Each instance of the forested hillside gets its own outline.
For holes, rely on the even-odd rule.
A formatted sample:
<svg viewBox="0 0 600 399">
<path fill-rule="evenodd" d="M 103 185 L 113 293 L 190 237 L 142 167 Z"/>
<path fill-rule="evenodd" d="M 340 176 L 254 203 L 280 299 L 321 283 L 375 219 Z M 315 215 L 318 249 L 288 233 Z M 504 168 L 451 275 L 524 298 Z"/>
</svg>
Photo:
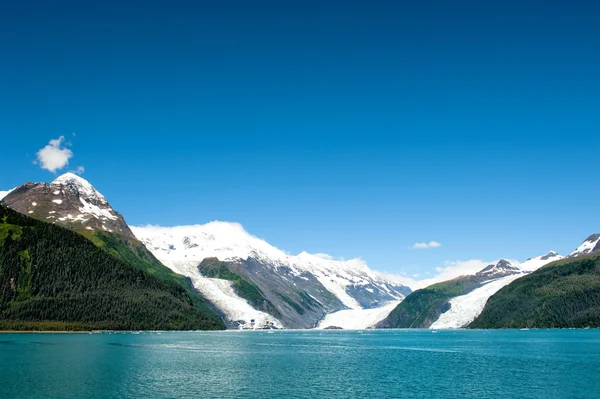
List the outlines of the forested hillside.
<svg viewBox="0 0 600 399">
<path fill-rule="evenodd" d="M 143 329 L 223 329 L 224 325 L 201 297 L 175 281 L 159 278 L 107 253 L 82 236 L 64 228 L 35 220 L 11 210 L 0 204 L 0 329 L 39 330 Z"/>
<path fill-rule="evenodd" d="M 500 290 L 489 299 L 482 313 L 470 324 L 469 328 L 567 328 L 600 327 L 600 255 L 594 254 L 555 262 L 513 282 Z"/>
</svg>

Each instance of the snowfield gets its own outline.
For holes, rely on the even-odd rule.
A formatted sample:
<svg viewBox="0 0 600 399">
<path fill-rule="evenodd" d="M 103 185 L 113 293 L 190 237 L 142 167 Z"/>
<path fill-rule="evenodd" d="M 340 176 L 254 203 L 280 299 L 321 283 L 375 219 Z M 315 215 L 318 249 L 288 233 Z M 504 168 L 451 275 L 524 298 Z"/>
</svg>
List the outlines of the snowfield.
<svg viewBox="0 0 600 399">
<path fill-rule="evenodd" d="M 329 314 L 319 324 L 317 329 L 323 329 L 327 327 L 334 326 L 349 330 L 360 330 L 370 328 L 375 326 L 375 324 L 387 317 L 389 314 L 401 301 L 393 301 L 381 307 L 370 309 L 355 309 L 343 310 Z"/>
</svg>

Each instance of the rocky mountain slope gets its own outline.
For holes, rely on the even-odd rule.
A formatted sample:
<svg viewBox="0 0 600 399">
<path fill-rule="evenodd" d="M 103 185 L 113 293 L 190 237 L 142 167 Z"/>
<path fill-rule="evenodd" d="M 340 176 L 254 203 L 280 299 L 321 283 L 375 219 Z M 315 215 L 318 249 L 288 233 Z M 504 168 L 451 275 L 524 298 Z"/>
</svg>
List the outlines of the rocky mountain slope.
<svg viewBox="0 0 600 399">
<path fill-rule="evenodd" d="M 483 310 L 488 298 L 505 285 L 546 264 L 563 257 L 553 251 L 543 256 L 529 259 L 521 264 L 511 262 L 503 259 L 496 263 L 489 265 L 472 276 L 463 276 L 449 281 L 438 283 L 416 291 L 407 297 L 384 319 L 375 325 L 380 328 L 459 328 L 471 322 Z"/>
<path fill-rule="evenodd" d="M 38 221 L 16 212 L 0 204 L 0 330 L 34 330 L 153 329 L 224 329 L 223 323 L 201 298 L 175 282 L 156 277 L 112 256 L 98 248 L 82 236 L 62 227 Z"/>
<path fill-rule="evenodd" d="M 100 193 L 86 180 L 72 173 L 67 173 L 57 178 L 51 183 L 26 183 L 10 192 L 4 197 L 3 202 L 11 209 L 39 220 L 57 224 L 75 230 L 100 231 L 121 234 L 133 239 L 133 235 L 122 216 L 111 207 L 105 197 Z"/>
<path fill-rule="evenodd" d="M 568 255 L 568 258 L 573 258 L 584 255 L 600 252 L 600 234 L 593 234 L 586 239 L 575 251 Z"/>
<path fill-rule="evenodd" d="M 392 301 L 398 301 L 411 292 L 408 287 L 388 280 L 370 269 L 361 260 L 339 261 L 326 259 L 304 252 L 296 256 L 289 255 L 262 240 L 247 233 L 238 223 L 212 222 L 204 225 L 171 227 L 132 227 L 133 232 L 159 260 L 175 271 L 191 278 L 195 287 L 217 306 L 233 324 L 246 325 L 254 319 L 255 323 L 268 322 L 290 328 L 314 328 L 326 314 L 345 309 L 364 309 L 380 307 Z M 241 311 L 238 302 L 240 298 L 248 303 L 248 297 L 231 283 L 232 280 L 240 281 L 247 286 L 253 286 L 257 305 Z M 212 269 L 207 267 L 207 262 L 217 263 L 222 272 L 217 276 Z M 222 276 L 224 270 L 229 276 L 224 284 Z"/>
</svg>

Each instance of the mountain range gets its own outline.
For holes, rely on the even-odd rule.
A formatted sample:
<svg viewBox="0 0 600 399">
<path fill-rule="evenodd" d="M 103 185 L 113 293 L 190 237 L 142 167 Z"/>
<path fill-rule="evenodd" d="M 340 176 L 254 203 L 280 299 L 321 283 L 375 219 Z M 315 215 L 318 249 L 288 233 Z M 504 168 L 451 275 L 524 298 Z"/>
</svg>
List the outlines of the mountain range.
<svg viewBox="0 0 600 399">
<path fill-rule="evenodd" d="M 68 172 L 49 183 L 27 183 L 9 192 L 3 200 L 7 207 L 38 220 L 65 227 L 82 235 L 110 254 L 154 275 L 174 280 L 185 285 L 186 278 L 200 294 L 208 300 L 230 328 L 263 328 L 267 327 L 314 328 L 327 314 L 346 309 L 361 310 L 374 308 L 401 300 L 412 291 L 406 286 L 386 278 L 370 269 L 360 260 L 338 261 L 325 259 L 304 252 L 297 256 L 292 256 L 247 233 L 240 225 L 234 223 L 214 222 L 205 225 L 170 227 L 129 227 L 121 215 L 111 207 L 106 198 L 84 179 Z"/>
<path fill-rule="evenodd" d="M 181 287 L 200 316 L 208 321 L 216 313 L 228 328 L 256 329 L 273 328 L 458 328 L 473 325 L 502 325 L 506 320 L 489 316 L 488 305 L 503 309 L 503 302 L 496 299 L 506 293 L 509 288 L 528 281 L 557 263 L 573 261 L 600 252 L 600 234 L 591 235 L 575 251 L 564 258 L 555 252 L 531 258 L 522 263 L 503 259 L 487 266 L 473 275 L 462 276 L 412 291 L 407 281 L 381 274 L 371 269 L 360 259 L 342 261 L 329 259 L 303 252 L 298 255 L 291 255 L 250 234 L 240 224 L 223 222 L 171 227 L 147 226 L 129 226 L 121 214 L 113 209 L 106 198 L 84 179 L 68 172 L 49 183 L 26 183 L 12 190 L 0 192 L 5 214 L 16 211 L 27 220 L 34 219 L 88 240 L 105 255 L 150 277 Z M 5 268 L 0 268 L 0 281 L 5 272 L 3 289 L 8 293 L 12 292 L 11 301 L 23 297 L 16 294 L 14 279 L 20 280 L 18 270 L 28 270 L 14 269 L 10 280 Z M 15 241 L 9 233 L 2 241 L 16 266 L 24 250 L 10 252 Z M 203 324 L 164 320 L 165 326 L 210 326 Z M 45 252 L 63 251 L 62 242 L 48 243 Z M 28 320 L 35 323 L 42 322 L 77 323 L 77 316 L 66 320 Z M 9 317 L 12 302 L 6 302 L 5 296 L 1 319 Z M 124 325 L 121 317 L 120 324 L 105 320 L 81 325 Z M 26 301 L 40 300 L 32 291 Z M 0 264 L 8 261 L 0 257 Z"/>
</svg>

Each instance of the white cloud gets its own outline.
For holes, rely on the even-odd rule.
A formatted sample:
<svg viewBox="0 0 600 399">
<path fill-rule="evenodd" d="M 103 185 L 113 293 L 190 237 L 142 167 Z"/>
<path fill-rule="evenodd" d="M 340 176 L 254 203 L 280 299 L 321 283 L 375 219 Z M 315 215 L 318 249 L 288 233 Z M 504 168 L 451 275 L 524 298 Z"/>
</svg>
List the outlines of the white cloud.
<svg viewBox="0 0 600 399">
<path fill-rule="evenodd" d="M 329 260 L 334 260 L 334 257 L 325 253 L 315 253 L 314 256 L 324 259 Z"/>
<path fill-rule="evenodd" d="M 429 243 L 423 242 L 419 242 L 415 243 L 412 247 L 412 249 L 424 249 L 441 247 L 441 243 L 440 243 L 436 241 L 430 241 Z"/>
<path fill-rule="evenodd" d="M 74 172 L 79 175 L 81 175 L 85 172 L 85 168 L 82 166 L 78 166 Z"/>
<path fill-rule="evenodd" d="M 0 191 L 0 200 L 1 200 L 5 197 L 11 192 L 15 189 L 13 187 L 13 189 L 5 191 Z"/>
<path fill-rule="evenodd" d="M 433 278 L 443 281 L 466 275 L 473 275 L 487 266 L 492 263 L 497 263 L 497 261 L 490 262 L 478 259 L 471 259 L 464 261 L 459 260 L 457 261 L 445 261 L 443 267 L 438 267 L 434 269 L 438 274 Z"/>
<path fill-rule="evenodd" d="M 62 169 L 68 165 L 69 159 L 73 156 L 73 152 L 69 149 L 65 147 L 64 140 L 65 140 L 64 136 L 61 136 L 57 139 L 50 140 L 48 145 L 41 149 L 37 153 L 37 160 L 41 168 L 54 173 L 58 170 Z"/>
</svg>

